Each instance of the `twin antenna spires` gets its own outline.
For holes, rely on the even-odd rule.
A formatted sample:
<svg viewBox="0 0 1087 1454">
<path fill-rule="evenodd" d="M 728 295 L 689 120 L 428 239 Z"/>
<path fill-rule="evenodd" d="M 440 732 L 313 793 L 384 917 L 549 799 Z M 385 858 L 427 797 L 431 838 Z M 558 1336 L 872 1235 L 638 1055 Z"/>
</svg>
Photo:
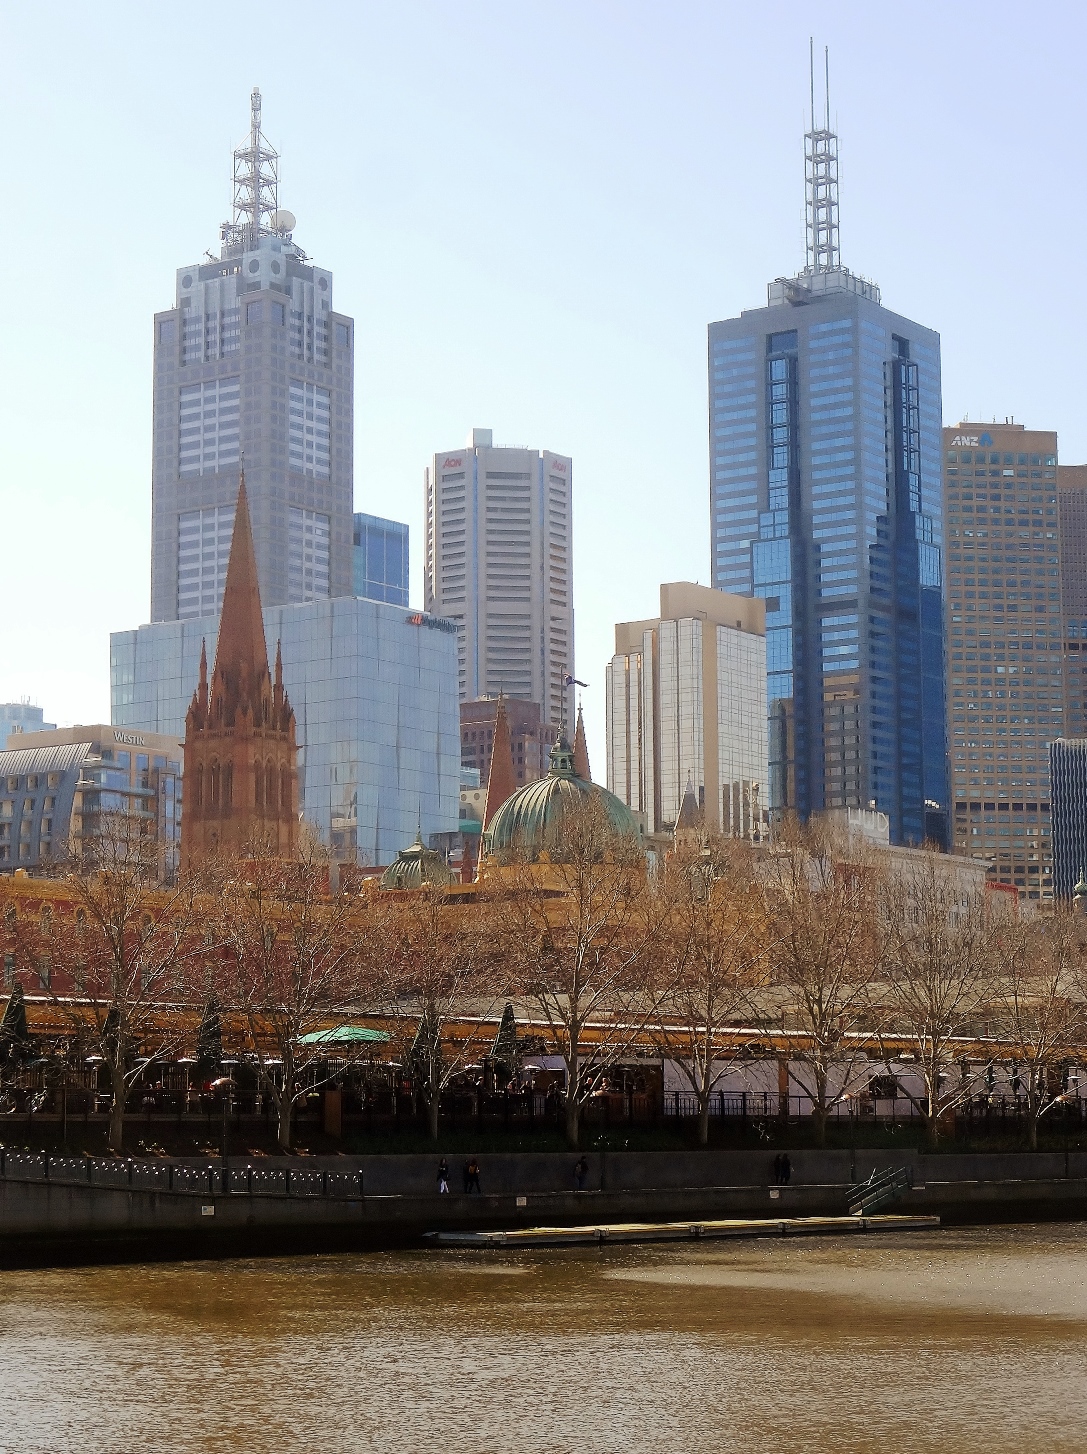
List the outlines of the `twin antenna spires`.
<svg viewBox="0 0 1087 1454">
<path fill-rule="evenodd" d="M 829 48 L 825 48 L 825 88 L 823 125 L 817 128 L 815 112 L 814 46 L 810 40 L 810 79 L 811 125 L 805 137 L 806 259 L 806 271 L 813 274 L 840 269 L 838 173 L 838 136 L 830 127 L 829 91 Z"/>
</svg>

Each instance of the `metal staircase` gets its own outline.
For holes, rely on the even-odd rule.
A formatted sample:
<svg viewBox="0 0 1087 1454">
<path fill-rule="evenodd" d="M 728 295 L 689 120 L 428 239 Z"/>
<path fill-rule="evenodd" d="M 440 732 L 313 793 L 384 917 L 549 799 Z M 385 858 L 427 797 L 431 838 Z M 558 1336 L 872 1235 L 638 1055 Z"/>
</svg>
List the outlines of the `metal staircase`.
<svg viewBox="0 0 1087 1454">
<path fill-rule="evenodd" d="M 912 1173 L 909 1168 L 901 1167 L 873 1171 L 870 1177 L 864 1182 L 851 1186 L 848 1191 L 847 1200 L 850 1215 L 858 1217 L 868 1215 L 897 1200 L 912 1187 Z"/>
</svg>

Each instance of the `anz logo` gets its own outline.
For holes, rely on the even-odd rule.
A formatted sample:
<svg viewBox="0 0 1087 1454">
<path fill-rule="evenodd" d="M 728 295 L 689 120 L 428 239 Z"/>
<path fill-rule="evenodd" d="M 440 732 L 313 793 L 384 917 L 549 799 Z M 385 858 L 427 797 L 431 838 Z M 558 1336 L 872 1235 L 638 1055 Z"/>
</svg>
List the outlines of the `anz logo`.
<svg viewBox="0 0 1087 1454">
<path fill-rule="evenodd" d="M 992 447 L 994 441 L 988 432 L 975 436 L 961 434 L 954 437 L 951 441 L 951 447 Z"/>
</svg>

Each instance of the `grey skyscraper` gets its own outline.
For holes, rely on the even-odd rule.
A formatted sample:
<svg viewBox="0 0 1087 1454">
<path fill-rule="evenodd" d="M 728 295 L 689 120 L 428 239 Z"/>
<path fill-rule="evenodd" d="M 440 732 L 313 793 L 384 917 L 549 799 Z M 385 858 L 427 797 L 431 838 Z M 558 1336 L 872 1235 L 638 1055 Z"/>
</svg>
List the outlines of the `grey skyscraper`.
<svg viewBox="0 0 1087 1454">
<path fill-rule="evenodd" d="M 176 620 L 217 613 L 222 600 L 240 465 L 244 462 L 263 605 L 267 607 L 352 594 L 353 404 L 353 320 L 332 310 L 332 274 L 313 265 L 293 239 L 294 217 L 278 204 L 278 156 L 261 133 L 261 93 L 253 90 L 250 136 L 234 154 L 233 220 L 220 228 L 220 256 L 177 270 L 175 306 L 155 316 L 152 601 L 152 620 Z"/>
<path fill-rule="evenodd" d="M 765 598 L 771 811 L 795 810 L 802 819 L 822 809 L 874 804 L 889 817 L 892 842 L 947 841 L 947 781 L 942 582 L 941 379 L 939 336 L 882 306 L 879 288 L 841 266 L 838 237 L 837 138 L 826 121 L 817 127 L 814 112 L 806 143 L 807 263 L 798 276 L 769 284 L 767 306 L 709 326 L 712 583 L 719 590 Z"/>
</svg>

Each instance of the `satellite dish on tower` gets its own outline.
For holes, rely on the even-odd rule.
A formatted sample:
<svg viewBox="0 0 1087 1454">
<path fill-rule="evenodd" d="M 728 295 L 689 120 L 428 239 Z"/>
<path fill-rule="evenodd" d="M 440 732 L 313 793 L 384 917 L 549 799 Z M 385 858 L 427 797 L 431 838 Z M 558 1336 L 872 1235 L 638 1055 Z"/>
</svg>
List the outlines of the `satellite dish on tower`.
<svg viewBox="0 0 1087 1454">
<path fill-rule="evenodd" d="M 272 229 L 276 232 L 281 233 L 292 232 L 296 225 L 297 220 L 294 214 L 286 209 L 277 209 L 270 218 Z"/>
</svg>

